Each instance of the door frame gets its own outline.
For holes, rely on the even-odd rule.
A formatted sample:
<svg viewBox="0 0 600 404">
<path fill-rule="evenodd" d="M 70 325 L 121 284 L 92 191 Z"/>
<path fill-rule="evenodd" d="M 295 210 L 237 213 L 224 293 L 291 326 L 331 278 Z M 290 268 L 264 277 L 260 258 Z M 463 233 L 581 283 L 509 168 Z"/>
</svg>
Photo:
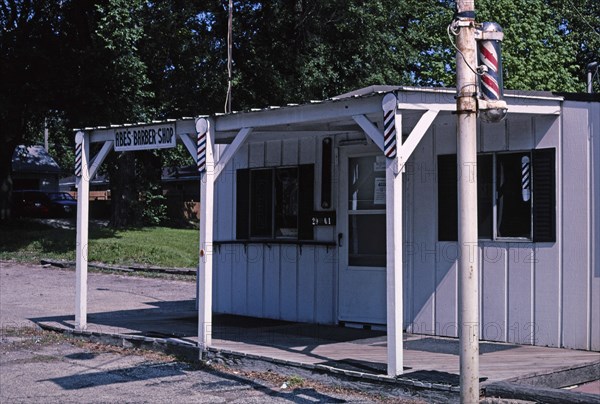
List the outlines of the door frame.
<svg viewBox="0 0 600 404">
<path fill-rule="evenodd" d="M 338 180 L 337 217 L 338 255 L 337 259 L 338 263 L 337 267 L 336 304 L 337 309 L 336 318 L 337 322 L 361 323 L 370 324 L 381 324 L 380 322 L 368 321 L 368 319 L 362 320 L 358 318 L 354 320 L 343 319 L 341 309 L 341 301 L 343 289 L 341 284 L 344 270 L 362 271 L 373 271 L 373 273 L 380 273 L 385 280 L 386 272 L 386 266 L 378 267 L 350 267 L 348 263 L 348 244 L 350 240 L 349 235 L 348 220 L 349 216 L 348 195 L 348 191 L 349 159 L 355 157 L 378 156 L 384 157 L 383 152 L 374 144 L 370 142 L 364 145 L 337 146 L 338 165 L 339 169 L 338 174 Z M 381 292 L 385 296 L 386 291 L 384 282 Z M 385 204 L 381 210 L 386 214 Z M 384 312 L 383 325 L 385 325 L 385 314 Z M 339 235 L 342 234 L 341 245 Z"/>
</svg>

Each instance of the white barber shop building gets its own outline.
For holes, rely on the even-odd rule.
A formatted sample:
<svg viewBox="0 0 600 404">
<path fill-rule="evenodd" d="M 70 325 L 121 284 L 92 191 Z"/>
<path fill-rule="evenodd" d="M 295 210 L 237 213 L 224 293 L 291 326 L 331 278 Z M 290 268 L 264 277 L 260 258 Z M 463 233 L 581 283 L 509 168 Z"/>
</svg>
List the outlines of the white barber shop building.
<svg viewBox="0 0 600 404">
<path fill-rule="evenodd" d="M 178 141 L 184 143 L 202 170 L 201 197 L 200 260 L 198 282 L 199 340 L 202 347 L 211 345 L 210 325 L 212 312 L 304 322 L 388 329 L 388 350 L 401 356 L 403 332 L 457 337 L 457 176 L 474 175 L 474 165 L 457 170 L 455 89 L 373 86 L 324 101 L 139 125 L 87 128 L 76 135 L 82 156 L 82 178 L 92 177 L 110 150 L 129 150 L 127 132 L 136 130 L 155 142 L 147 148 L 168 147 Z M 600 351 L 600 98 L 596 95 L 506 91 L 508 113 L 504 122 L 493 124 L 478 122 L 478 212 L 479 242 L 471 251 L 479 256 L 480 339 L 486 340 Z M 394 99 L 397 157 L 389 160 L 384 154 L 384 118 L 382 103 Z M 86 326 L 87 264 L 78 250 L 78 290 L 76 320 L 80 329 Z M 79 198 L 78 242 L 87 243 L 87 200 Z M 97 156 L 89 156 L 89 143 L 105 143 Z M 80 193 L 85 194 L 86 181 L 79 179 Z"/>
</svg>

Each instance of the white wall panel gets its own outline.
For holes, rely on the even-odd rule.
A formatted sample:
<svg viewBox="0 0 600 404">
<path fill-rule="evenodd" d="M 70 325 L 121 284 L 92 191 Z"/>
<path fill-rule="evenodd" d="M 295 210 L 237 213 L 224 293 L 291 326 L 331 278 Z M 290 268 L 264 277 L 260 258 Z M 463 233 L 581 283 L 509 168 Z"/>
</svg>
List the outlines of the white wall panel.
<svg viewBox="0 0 600 404">
<path fill-rule="evenodd" d="M 562 162 L 562 240 L 563 252 L 562 256 L 563 270 L 563 316 L 563 346 L 571 348 L 585 348 L 589 335 L 588 309 L 588 301 L 590 290 L 588 266 L 588 246 L 587 242 L 588 234 L 588 181 L 586 173 L 587 166 L 586 162 L 588 135 L 588 118 L 586 110 L 578 109 L 565 105 L 563 109 Z"/>
<path fill-rule="evenodd" d="M 242 245 L 237 245 L 239 253 L 242 258 L 239 263 L 234 264 L 232 267 L 231 279 L 232 311 L 233 314 L 248 315 L 247 296 L 247 268 L 246 253 Z"/>
<path fill-rule="evenodd" d="M 281 165 L 282 153 L 282 141 L 278 140 L 271 141 L 267 141 L 266 143 L 265 162 L 265 166 L 272 167 Z"/>
<path fill-rule="evenodd" d="M 300 147 L 299 156 L 299 164 L 311 164 L 316 162 L 317 158 L 317 152 L 316 143 L 318 139 L 309 137 L 307 138 L 303 138 L 299 139 L 299 149 Z"/>
<path fill-rule="evenodd" d="M 297 310 L 298 278 L 298 264 L 296 260 L 288 258 L 291 257 L 295 257 L 297 247 L 293 245 L 283 245 L 279 247 L 280 253 L 279 259 L 280 271 L 280 283 L 279 287 L 280 299 L 280 311 L 282 318 L 292 321 L 297 321 Z"/>
<path fill-rule="evenodd" d="M 315 321 L 318 323 L 334 323 L 336 318 L 336 308 L 335 291 L 336 293 L 335 272 L 337 269 L 337 248 L 328 248 L 320 246 L 314 249 L 315 254 L 313 264 L 315 271 L 315 283 L 316 287 L 315 300 Z M 311 265 L 307 255 L 306 265 Z M 301 265 L 305 265 L 303 260 L 301 260 Z"/>
<path fill-rule="evenodd" d="M 592 216 L 590 224 L 591 240 L 591 279 L 592 285 L 591 308 L 592 312 L 591 319 L 591 350 L 600 351 L 600 103 L 595 103 L 590 105 L 591 110 L 590 115 L 591 120 L 590 125 L 593 135 L 589 137 L 591 143 L 590 148 L 590 167 L 592 175 L 590 182 L 593 190 L 591 195 L 592 199 L 590 203 Z"/>
<path fill-rule="evenodd" d="M 532 315 L 532 306 L 533 298 L 532 294 L 533 272 L 533 245 L 529 243 L 508 243 L 508 250 L 507 258 L 508 276 L 508 314 L 507 319 L 508 341 L 521 344 L 530 344 L 532 340 L 532 332 L 533 326 Z"/>
<path fill-rule="evenodd" d="M 259 167 L 265 167 L 265 143 L 249 143 L 248 148 L 249 148 L 248 157 L 248 167 L 252 168 Z"/>
<path fill-rule="evenodd" d="M 507 317 L 507 251 L 505 243 L 491 242 L 486 243 L 482 243 L 483 249 L 480 260 L 481 272 L 481 282 L 482 288 L 480 292 L 482 301 L 481 314 L 481 335 L 483 340 L 506 341 L 507 335 L 506 319 Z"/>
<path fill-rule="evenodd" d="M 304 322 L 314 322 L 315 318 L 315 296 L 317 288 L 316 281 L 315 251 L 316 247 L 312 246 L 303 246 L 301 253 L 297 247 L 293 259 L 298 262 L 298 289 L 297 296 L 298 306 L 297 310 L 298 316 L 298 320 Z"/>
<path fill-rule="evenodd" d="M 535 344 L 538 345 L 558 347 L 560 344 L 560 324 L 559 320 L 560 304 L 560 288 L 559 284 L 560 278 L 560 258 L 559 249 L 556 243 L 538 243 L 535 247 L 535 299 L 534 304 Z"/>
<path fill-rule="evenodd" d="M 299 149 L 299 143 L 298 139 L 289 139 L 283 141 L 282 148 L 282 165 L 298 165 Z"/>
<path fill-rule="evenodd" d="M 263 290 L 263 315 L 268 318 L 278 319 L 281 318 L 280 307 L 280 278 L 279 257 L 279 246 L 273 246 L 267 255 L 267 259 L 263 265 L 264 275 L 262 292 Z"/>
<path fill-rule="evenodd" d="M 479 128 L 480 138 L 479 149 L 481 152 L 502 151 L 507 148 L 507 119 L 499 123 L 488 123 L 480 122 Z"/>
<path fill-rule="evenodd" d="M 248 253 L 246 286 L 247 314 L 252 316 L 261 317 L 263 316 L 263 268 L 265 265 L 265 261 L 268 260 L 269 248 L 261 244 L 251 244 L 247 246 Z"/>
<path fill-rule="evenodd" d="M 451 242 L 438 242 L 437 247 L 436 272 L 436 302 L 435 313 L 436 335 L 456 337 L 458 332 L 457 327 L 457 243 Z"/>
<path fill-rule="evenodd" d="M 532 116 L 515 114 L 507 121 L 508 135 L 508 150 L 524 150 L 533 149 L 534 145 L 533 120 Z"/>
<path fill-rule="evenodd" d="M 435 172 L 434 139 L 431 129 L 423 138 L 411 157 L 414 168 L 413 187 L 415 200 L 413 201 L 415 230 L 413 245 L 407 247 L 407 253 L 412 255 L 413 268 L 412 273 L 412 298 L 413 313 L 410 320 L 413 324 L 413 331 L 420 333 L 435 333 L 436 280 L 437 244 L 436 240 L 437 228 L 437 202 L 433 195 L 437 195 L 437 184 L 435 175 L 429 175 Z M 436 139 L 440 136 L 448 142 L 450 137 L 443 129 L 440 135 L 440 129 L 435 127 Z"/>
<path fill-rule="evenodd" d="M 560 120 L 553 116 L 536 116 L 533 121 L 534 127 L 534 138 L 535 148 L 543 148 L 558 147 L 560 143 L 559 133 L 560 135 Z"/>
</svg>

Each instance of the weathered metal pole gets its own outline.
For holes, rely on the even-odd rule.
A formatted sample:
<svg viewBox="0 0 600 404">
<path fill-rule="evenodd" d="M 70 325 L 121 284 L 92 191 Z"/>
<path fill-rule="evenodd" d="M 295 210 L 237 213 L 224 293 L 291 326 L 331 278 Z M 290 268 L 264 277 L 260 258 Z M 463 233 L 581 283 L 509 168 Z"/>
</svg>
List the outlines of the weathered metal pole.
<svg viewBox="0 0 600 404">
<path fill-rule="evenodd" d="M 458 187 L 458 240 L 460 253 L 458 260 L 458 322 L 460 350 L 460 387 L 461 403 L 479 403 L 479 346 L 478 261 L 477 164 L 477 140 L 476 135 L 477 113 L 477 76 L 474 70 L 477 66 L 475 31 L 475 15 L 474 0 L 457 1 L 458 34 L 457 39 L 458 54 L 456 58 L 457 66 L 457 152 Z"/>
</svg>

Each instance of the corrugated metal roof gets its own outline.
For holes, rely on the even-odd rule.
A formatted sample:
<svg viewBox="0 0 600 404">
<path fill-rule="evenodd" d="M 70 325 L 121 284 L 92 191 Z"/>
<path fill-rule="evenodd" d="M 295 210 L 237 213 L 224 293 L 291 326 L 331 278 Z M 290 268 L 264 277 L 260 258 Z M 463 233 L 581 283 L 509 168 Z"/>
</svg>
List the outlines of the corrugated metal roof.
<svg viewBox="0 0 600 404">
<path fill-rule="evenodd" d="M 301 104 L 297 103 L 289 103 L 283 106 L 268 106 L 261 108 L 253 108 L 245 110 L 233 111 L 230 113 L 215 113 L 211 115 L 199 115 L 196 117 L 183 117 L 178 120 L 191 120 L 200 117 L 219 117 L 231 115 L 250 113 L 287 108 L 296 108 L 306 105 L 325 104 L 343 101 L 350 98 L 354 99 L 365 98 L 381 95 L 394 92 L 414 93 L 447 94 L 455 94 L 457 89 L 446 87 L 417 87 L 403 86 L 381 85 L 372 85 L 323 100 L 311 100 Z M 560 101 L 565 98 L 565 93 L 555 93 L 544 91 L 531 91 L 505 90 L 504 93 L 506 98 L 521 98 L 546 100 L 550 99 Z M 165 123 L 172 123 L 178 121 L 177 119 L 166 119 L 162 120 L 154 120 L 150 122 L 126 123 L 118 125 L 111 124 L 107 126 L 86 127 L 82 130 L 90 131 L 91 130 L 138 126 Z"/>
</svg>

